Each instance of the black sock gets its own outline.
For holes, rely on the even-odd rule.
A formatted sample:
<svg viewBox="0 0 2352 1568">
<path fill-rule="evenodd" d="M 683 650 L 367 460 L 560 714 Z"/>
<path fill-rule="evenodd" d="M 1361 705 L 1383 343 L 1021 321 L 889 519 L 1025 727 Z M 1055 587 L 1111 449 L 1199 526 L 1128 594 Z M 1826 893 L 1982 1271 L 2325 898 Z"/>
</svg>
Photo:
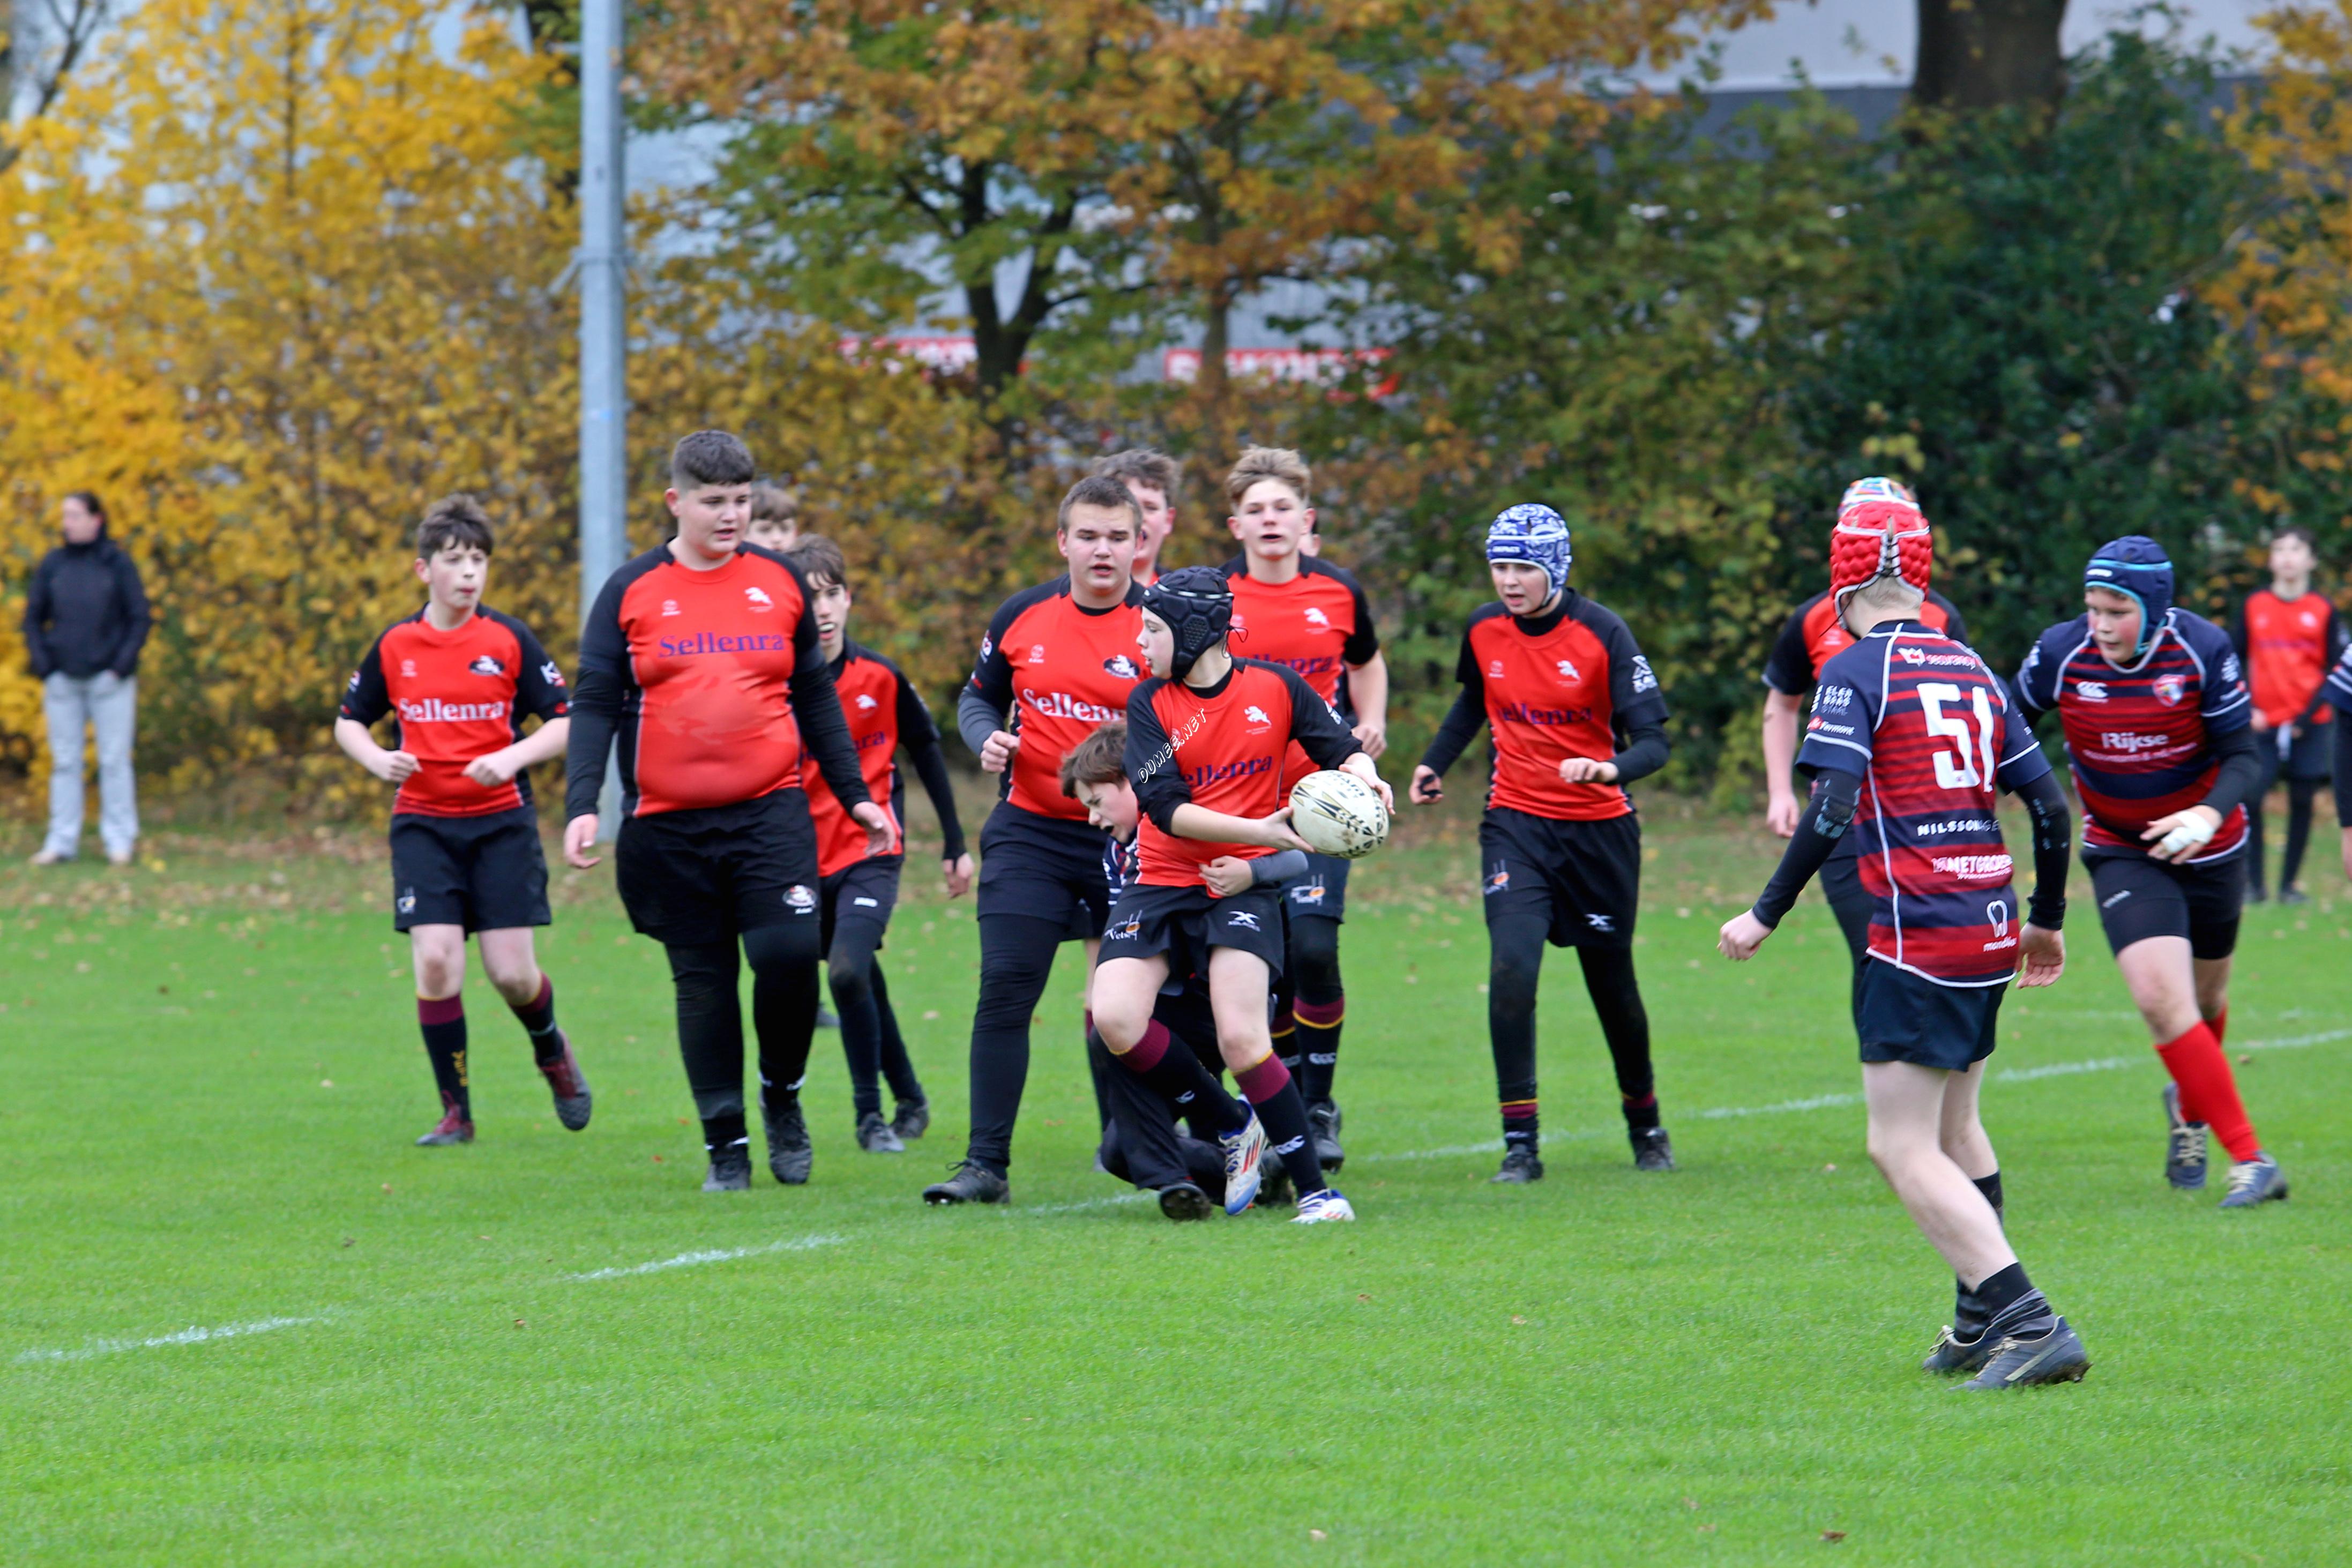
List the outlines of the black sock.
<svg viewBox="0 0 2352 1568">
<path fill-rule="evenodd" d="M 1621 1096 L 1621 1110 L 1630 1132 L 1638 1132 L 1655 1129 L 1661 1125 L 1661 1111 L 1656 1095 L 1653 1091 L 1637 1099 Z"/>
<path fill-rule="evenodd" d="M 2312 830 L 2317 780 L 2294 780 L 2289 783 L 2289 815 L 2287 834 L 2278 879 L 2279 889 L 2283 894 L 2297 883 Z M 2338 787 L 2352 788 L 2352 780 Z"/>
<path fill-rule="evenodd" d="M 1248 1112 L 1210 1075 L 1189 1043 L 1175 1039 L 1164 1025 L 1155 1019 L 1149 1025 L 1143 1039 L 1129 1052 L 1117 1058 L 1122 1067 L 1140 1077 L 1181 1116 L 1203 1110 L 1220 1132 L 1235 1132 L 1247 1125 Z"/>
<path fill-rule="evenodd" d="M 1986 1177 L 1971 1179 L 1978 1190 L 1982 1194 L 1996 1214 L 1996 1217 L 2005 1219 L 2002 1182 L 2000 1173 L 1997 1170 Z"/>
<path fill-rule="evenodd" d="M 1504 1140 L 1507 1150 L 1524 1148 L 1532 1153 L 1539 1149 L 1539 1119 L 1538 1100 L 1530 1099 L 1503 1101 L 1500 1106 Z"/>
<path fill-rule="evenodd" d="M 1295 1068 L 1302 1100 L 1309 1103 L 1330 1100 L 1345 1013 L 1345 994 L 1339 955 L 1339 921 L 1323 915 L 1292 914 L 1287 954 L 1296 976 L 1294 1012 L 1298 1053 L 1304 1070 Z"/>
<path fill-rule="evenodd" d="M 1305 1065 L 1300 1079 L 1301 1098 L 1311 1102 L 1330 1100 L 1336 1070 L 1336 1063 L 1344 1022 L 1345 1002 L 1343 994 L 1329 1003 L 1316 1003 L 1300 997 L 1295 1011 L 1298 1052 Z"/>
<path fill-rule="evenodd" d="M 1276 1056 L 1295 1077 L 1304 1074 L 1305 1067 L 1299 1036 L 1291 1003 L 1285 1002 L 1277 1005 L 1271 1025 L 1271 1041 Z"/>
<path fill-rule="evenodd" d="M 467 1065 L 467 1034 L 461 996 L 438 999 L 417 998 L 420 1029 L 445 1109 L 457 1114 L 460 1120 L 471 1121 Z"/>
<path fill-rule="evenodd" d="M 2022 1300 L 2036 1293 L 2021 1262 L 2010 1265 L 1981 1280 L 1973 1291 L 1989 1319 L 1997 1319 Z"/>
<path fill-rule="evenodd" d="M 1265 1131 L 1268 1152 L 1279 1158 L 1301 1197 L 1328 1187 L 1308 1129 L 1304 1101 L 1287 1070 L 1271 1055 L 1257 1066 L 1235 1074 L 1236 1080 L 1249 1099 Z"/>
<path fill-rule="evenodd" d="M 510 1005 L 518 1020 L 526 1030 L 537 1062 L 543 1064 L 561 1058 L 565 1043 L 556 1025 L 551 981 L 542 973 L 541 984 L 535 998 L 530 1003 Z"/>
<path fill-rule="evenodd" d="M 707 1151 L 714 1160 L 729 1149 L 748 1144 L 747 1118 L 741 1110 L 738 1110 L 703 1119 L 701 1125 Z"/>
<path fill-rule="evenodd" d="M 742 950 L 753 972 L 752 1008 L 763 1104 L 781 1109 L 795 1102 L 806 1072 L 818 1003 L 819 925 L 813 913 L 742 933 Z"/>
<path fill-rule="evenodd" d="M 872 989 L 881 1026 L 880 1044 L 880 1068 L 896 1101 L 902 1105 L 925 1103 L 928 1097 L 913 1067 L 888 994 L 883 964 L 877 961 L 872 970 Z"/>
</svg>

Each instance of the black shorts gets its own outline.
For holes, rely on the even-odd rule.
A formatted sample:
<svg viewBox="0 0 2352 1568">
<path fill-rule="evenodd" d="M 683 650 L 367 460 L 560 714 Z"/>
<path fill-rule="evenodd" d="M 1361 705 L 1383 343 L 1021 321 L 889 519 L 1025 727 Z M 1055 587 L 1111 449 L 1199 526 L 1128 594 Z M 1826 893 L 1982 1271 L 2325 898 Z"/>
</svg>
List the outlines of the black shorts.
<svg viewBox="0 0 2352 1568">
<path fill-rule="evenodd" d="M 830 952 L 837 927 L 843 921 L 865 921 L 886 930 L 895 908 L 904 861 L 902 854 L 865 858 L 822 879 L 820 885 L 821 938 L 824 948 Z M 878 951 L 883 944 L 878 933 L 872 946 Z"/>
<path fill-rule="evenodd" d="M 1998 1014 L 2008 985 L 1951 986 L 1939 984 L 1875 957 L 1865 963 L 1853 988 L 1853 1014 L 1863 1062 L 1900 1061 L 1958 1072 L 1990 1056 L 1995 1048 Z"/>
<path fill-rule="evenodd" d="M 2288 754 L 2283 758 L 2278 751 L 2276 731 L 2255 734 L 2252 739 L 2263 765 L 2261 794 L 2266 794 L 2278 780 L 2323 781 L 2332 774 L 2336 721 L 2306 724 L 2292 742 Z"/>
<path fill-rule="evenodd" d="M 2127 851 L 2090 850 L 2084 857 L 2107 939 L 2114 952 L 2153 936 L 2186 937 L 2196 959 L 2226 959 L 2234 952 L 2244 898 L 2246 869 L 2243 853 L 2200 865 L 2176 866 Z"/>
<path fill-rule="evenodd" d="M 1349 871 L 1353 862 L 1348 859 L 1308 852 L 1308 870 L 1281 886 L 1291 916 L 1314 916 L 1343 922 Z"/>
<path fill-rule="evenodd" d="M 1538 914 L 1546 919 L 1552 945 L 1627 949 L 1632 944 L 1637 911 L 1641 856 L 1639 820 L 1633 814 L 1600 821 L 1558 820 L 1490 806 L 1480 824 L 1483 903 L 1488 922 L 1506 915 Z"/>
<path fill-rule="evenodd" d="M 548 875 L 534 808 L 525 805 L 497 813 L 468 816 L 441 816 L 410 813 L 394 815 L 390 830 L 395 931 L 404 931 L 422 924 L 456 924 L 467 931 L 547 926 L 551 919 L 547 894 Z"/>
<path fill-rule="evenodd" d="M 1109 899 L 1104 868 L 1105 834 L 1087 822 L 1045 817 L 1001 801 L 981 829 L 976 915 L 980 918 L 1001 914 L 1051 920 L 1064 924 L 1064 941 L 1100 935 L 1108 915 Z"/>
<path fill-rule="evenodd" d="M 1111 911 L 1097 962 L 1166 954 L 1171 981 L 1208 973 L 1211 948 L 1228 947 L 1254 953 L 1265 961 L 1273 978 L 1282 974 L 1286 942 L 1282 897 L 1279 889 L 1254 888 L 1223 899 L 1213 898 L 1204 886 L 1168 887 L 1139 883 L 1128 889 Z"/>
<path fill-rule="evenodd" d="M 803 790 L 790 786 L 748 802 L 631 817 L 622 825 L 615 854 L 617 890 L 636 931 L 667 945 L 706 945 L 731 940 L 743 932 L 799 919 L 820 920 L 815 836 Z"/>
</svg>

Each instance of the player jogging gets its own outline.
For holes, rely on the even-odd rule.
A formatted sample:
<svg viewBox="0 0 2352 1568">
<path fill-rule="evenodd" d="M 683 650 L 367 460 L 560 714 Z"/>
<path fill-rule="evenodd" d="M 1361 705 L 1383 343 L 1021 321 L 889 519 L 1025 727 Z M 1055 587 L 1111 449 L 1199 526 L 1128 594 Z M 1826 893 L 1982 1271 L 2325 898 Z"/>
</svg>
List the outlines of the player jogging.
<svg viewBox="0 0 2352 1568">
<path fill-rule="evenodd" d="M 552 985 L 537 965 L 531 928 L 550 924 L 546 869 L 527 769 L 564 752 L 570 726 L 562 677 L 532 632 L 520 621 L 480 605 L 494 539 L 488 519 L 471 497 L 460 493 L 433 504 L 418 528 L 415 570 L 429 595 L 424 609 L 383 632 L 350 679 L 332 731 L 341 748 L 377 778 L 397 786 L 390 829 L 395 929 L 410 933 L 420 1026 L 445 1112 L 419 1145 L 443 1146 L 474 1142 L 462 988 L 467 936 L 478 936 L 484 971 L 525 1029 L 562 1126 L 582 1131 L 592 1115 L 592 1094 L 554 1014 Z M 394 748 L 379 747 L 369 730 L 388 713 L 398 714 Z M 521 722 L 533 715 L 541 725 L 526 740 Z"/>
<path fill-rule="evenodd" d="M 2326 695 L 2339 715 L 2336 724 L 2334 767 L 2335 795 L 2347 879 L 2352 879 L 2352 647 L 2347 647 L 2340 655 L 2326 683 Z"/>
<path fill-rule="evenodd" d="M 928 1100 L 908 1057 L 877 954 L 896 904 L 903 863 L 904 784 L 895 763 L 903 744 L 941 826 L 943 878 L 950 899 L 969 889 L 972 873 L 938 732 L 922 700 L 894 662 L 848 639 L 847 624 L 853 602 L 843 553 L 834 541 L 803 534 L 787 557 L 811 589 L 820 653 L 829 668 L 867 789 L 876 802 L 887 801 L 902 842 L 889 855 L 869 855 L 866 830 L 840 807 L 814 757 L 803 759 L 802 776 L 818 840 L 822 943 L 850 1073 L 858 1145 L 868 1152 L 897 1152 L 929 1127 Z M 897 1104 L 890 1122 L 880 1115 L 880 1077 L 887 1077 Z"/>
<path fill-rule="evenodd" d="M 1827 591 L 1807 599 L 1791 614 L 1772 647 L 1762 678 L 1767 689 L 1761 730 L 1768 796 L 1767 825 L 1783 839 L 1793 835 L 1801 806 L 1791 788 L 1800 717 L 1821 670 L 1831 658 L 1854 643 Z M 1862 886 L 1853 835 L 1837 838 L 1818 881 L 1849 947 L 1857 983 L 1864 970 L 1873 900 Z M 1908 489 L 1892 479 L 1874 477 L 1856 480 L 1846 489 L 1839 510 L 1872 500 L 1916 509 L 1916 503 Z M 1931 589 L 1926 594 L 1919 619 L 1960 643 L 1969 641 L 1961 616 L 1949 601 Z"/>
<path fill-rule="evenodd" d="M 2149 538 L 2130 535 L 2102 547 L 2084 569 L 2085 615 L 2045 630 L 2024 660 L 2013 686 L 2029 723 L 2055 709 L 2085 816 L 2083 853 L 2109 943 L 2173 1082 L 2162 1091 L 2168 1126 L 2166 1173 L 2176 1189 L 2197 1190 L 2205 1185 L 2209 1127 L 2233 1159 L 2224 1208 L 2246 1207 L 2288 1195 L 2284 1175 L 2262 1148 L 2241 1101 L 2225 1050 L 2228 982 L 2244 889 L 2245 799 L 2259 776 L 2250 698 L 2228 636 L 2205 619 L 2172 605 L 2174 573 L 2162 549 Z"/>
<path fill-rule="evenodd" d="M 1295 741 L 1316 766 L 1351 771 L 1391 802 L 1370 757 L 1328 704 L 1287 667 L 1233 657 L 1227 643 L 1235 602 L 1224 573 L 1197 566 L 1164 575 L 1145 595 L 1140 646 L 1152 675 L 1129 699 L 1125 767 L 1144 816 L 1139 827 L 1139 875 L 1111 910 L 1090 993 L 1096 1025 L 1108 1048 L 1171 1099 L 1187 1087 L 1223 1114 L 1218 1131 L 1228 1156 L 1225 1208 L 1238 1214 L 1255 1198 L 1256 1144 L 1264 1142 L 1286 1169 L 1297 1193 L 1299 1224 L 1353 1219 L 1349 1202 L 1325 1182 L 1296 1084 L 1272 1047 L 1266 1000 L 1286 952 L 1280 891 L 1212 877 L 1214 863 L 1307 847 L 1287 826 L 1283 760 Z M 1175 1049 L 1151 1015 L 1163 983 L 1205 971 L 1221 1056 L 1255 1113 L 1220 1099 L 1214 1080 L 1190 1050 Z"/>
<path fill-rule="evenodd" d="M 1537 1080 L 1536 1006 L 1544 945 L 1573 946 L 1612 1057 L 1636 1167 L 1648 1172 L 1675 1169 L 1654 1089 L 1648 1023 L 1632 957 L 1641 862 L 1639 820 L 1622 785 L 1654 772 L 1667 761 L 1666 709 L 1655 677 L 1621 618 L 1568 585 L 1572 549 L 1568 525 L 1550 507 L 1528 504 L 1507 508 L 1489 526 L 1485 551 L 1498 599 L 1475 611 L 1465 634 L 1456 672 L 1462 689 L 1414 773 L 1411 798 L 1424 805 L 1443 798 L 1442 777 L 1485 723 L 1492 726 L 1494 758 L 1480 837 L 1484 912 L 1490 940 L 1489 1023 L 1506 1149 L 1495 1183 L 1525 1184 L 1543 1176 Z"/>
<path fill-rule="evenodd" d="M 677 525 L 673 539 L 622 565 L 601 589 L 583 632 L 567 797 L 566 860 L 583 870 L 596 865 L 597 800 L 610 747 L 617 735 L 624 815 L 615 852 L 617 889 L 635 930 L 664 944 L 674 978 L 680 1050 L 710 1160 L 705 1191 L 741 1191 L 751 1186 L 737 946 L 751 964 L 770 1170 L 784 1184 L 806 1183 L 814 1157 L 798 1100 L 816 1013 L 820 934 L 818 849 L 801 773 L 803 754 L 814 756 L 835 796 L 866 830 L 868 854 L 887 855 L 898 846 L 888 816 L 868 797 L 800 574 L 779 555 L 740 544 L 755 469 L 744 444 L 726 432 L 699 431 L 677 442 L 666 501 Z"/>
<path fill-rule="evenodd" d="M 2332 602 L 2310 587 L 2316 552 L 2311 533 L 2291 525 L 2276 532 L 2268 550 L 2272 585 L 2249 595 L 2232 629 L 2232 642 L 2242 659 L 2253 702 L 2251 721 L 2263 773 L 2247 800 L 2247 863 L 2250 900 L 2261 903 L 2266 897 L 2263 816 L 2271 787 L 2284 774 L 2288 785 L 2289 819 L 2277 887 L 2281 903 L 2298 904 L 2309 901 L 2296 882 L 2310 836 L 2316 789 L 2329 775 L 2335 715 L 2323 687 L 2330 668 L 2347 645 L 2347 633 Z"/>
<path fill-rule="evenodd" d="M 924 1189 L 924 1201 L 934 1205 L 1008 1202 L 1012 1138 L 1028 1069 L 1031 1021 L 1061 942 L 1100 931 L 1109 909 L 1102 872 L 1102 837 L 1087 821 L 1084 807 L 1060 791 L 1058 771 L 1063 755 L 1099 724 L 1120 716 L 1143 670 L 1136 657 L 1141 595 L 1129 575 L 1141 524 L 1135 497 L 1118 480 L 1092 476 L 1071 487 L 1058 508 L 1056 539 L 1068 573 L 1008 598 L 992 619 L 958 709 L 959 730 L 987 772 L 1004 774 L 1006 790 L 982 830 L 977 911 L 981 945 L 980 984 L 971 1043 L 971 1130 L 965 1156 L 947 1179 Z"/>
<path fill-rule="evenodd" d="M 1230 528 L 1244 552 L 1224 568 L 1234 595 L 1236 644 L 1248 658 L 1282 665 L 1299 674 L 1317 696 L 1339 711 L 1371 760 L 1384 752 L 1388 674 L 1366 597 L 1354 576 L 1302 552 L 1317 525 L 1308 466 L 1295 450 L 1253 447 L 1243 453 L 1225 480 Z M 1297 1063 L 1319 1157 L 1328 1169 L 1340 1169 L 1345 1154 L 1339 1139 L 1343 1119 L 1331 1095 L 1345 1015 L 1345 994 L 1338 949 L 1351 861 L 1309 853 L 1307 871 L 1287 886 L 1290 944 L 1286 992 L 1291 1016 L 1275 1021 L 1278 1036 L 1296 1026 L 1288 1054 Z M 1312 770 L 1304 752 L 1294 746 L 1285 762 L 1285 786 Z"/>
<path fill-rule="evenodd" d="M 1136 501 L 1141 522 L 1132 572 L 1133 581 L 1139 586 L 1147 587 L 1156 581 L 1161 568 L 1160 554 L 1174 530 L 1175 506 L 1180 498 L 1181 469 L 1173 458 L 1150 447 L 1135 447 L 1114 453 L 1095 461 L 1089 474 L 1116 480 L 1125 486 Z"/>
<path fill-rule="evenodd" d="M 1999 679 L 1972 650 L 1921 617 L 1933 550 L 1927 524 L 1906 500 L 1870 497 L 1843 508 L 1832 539 L 1831 591 L 1854 643 L 1822 668 L 1799 765 L 1813 775 L 1812 791 L 1779 868 L 1754 906 L 1723 925 L 1718 947 L 1734 963 L 1751 958 L 1849 827 L 1861 839 L 1860 871 L 1873 901 L 1867 963 L 1853 991 L 1872 1158 L 1919 1228 L 1954 1270 L 1958 1303 L 1923 1370 L 1975 1373 L 1967 1388 L 1988 1391 L 2082 1378 L 2089 1364 L 2080 1339 L 2030 1281 L 2003 1235 L 2000 1171 L 1977 1114 L 1979 1093 L 2006 985 L 2048 985 L 2063 973 L 2063 919 L 2070 826 L 2063 795 L 2026 723 Z M 2020 795 L 2034 818 L 2035 889 L 2021 924 L 1997 815 L 1997 786 Z"/>
</svg>

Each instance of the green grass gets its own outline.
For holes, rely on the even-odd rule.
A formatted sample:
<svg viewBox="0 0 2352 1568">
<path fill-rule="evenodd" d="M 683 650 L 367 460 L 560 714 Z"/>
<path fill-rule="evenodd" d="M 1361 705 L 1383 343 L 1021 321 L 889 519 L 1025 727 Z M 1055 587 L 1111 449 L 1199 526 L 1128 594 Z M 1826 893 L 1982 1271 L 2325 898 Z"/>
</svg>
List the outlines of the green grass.
<svg viewBox="0 0 2352 1568">
<path fill-rule="evenodd" d="M 1043 1005 L 1009 1211 L 923 1211 L 915 1194 L 960 1150 L 975 946 L 969 911 L 926 896 L 902 910 L 887 959 L 939 1125 L 906 1157 L 856 1153 L 835 1037 L 822 1035 L 808 1097 L 819 1145 L 814 1185 L 706 1197 L 657 950 L 626 933 L 602 874 L 567 884 L 543 952 L 599 1100 L 586 1134 L 556 1128 L 518 1032 L 478 981 L 472 986 L 478 1144 L 452 1152 L 409 1146 L 433 1117 L 404 956 L 382 912 L 372 836 L 157 842 L 157 870 L 0 874 L 0 1562 L 17 1563 L 2320 1563 L 2344 1561 L 2352 1511 L 2352 905 L 2323 831 L 2308 909 L 2250 914 L 2232 1019 L 2250 1107 L 2295 1182 L 2294 1202 L 2240 1216 L 2163 1188 L 2153 1063 L 2085 907 L 2061 987 L 2011 999 L 1997 1069 L 2126 1058 L 2128 1066 L 1994 1083 L 1985 1097 L 2023 1258 L 2084 1331 L 2097 1365 L 2083 1385 L 1978 1400 L 1912 1371 L 1948 1306 L 1948 1282 L 1866 1163 L 1854 1105 L 1717 1116 L 1855 1090 L 1843 947 L 1812 898 L 1748 969 L 1713 957 L 1712 930 L 1755 886 L 1774 852 L 1746 827 L 1654 812 L 1641 960 L 1680 1174 L 1636 1177 L 1572 958 L 1556 953 L 1543 1005 L 1548 1181 L 1526 1192 L 1486 1185 L 1495 1139 L 1466 812 L 1366 869 L 1345 946 L 1353 1000 L 1341 1078 L 1358 1225 L 1299 1230 L 1269 1215 L 1177 1228 L 1093 1172 L 1072 960 Z M 136 1341 L 279 1318 L 310 1321 L 246 1336 L 144 1347 Z M 744 1256 L 595 1279 L 578 1276 L 736 1248 Z"/>
</svg>

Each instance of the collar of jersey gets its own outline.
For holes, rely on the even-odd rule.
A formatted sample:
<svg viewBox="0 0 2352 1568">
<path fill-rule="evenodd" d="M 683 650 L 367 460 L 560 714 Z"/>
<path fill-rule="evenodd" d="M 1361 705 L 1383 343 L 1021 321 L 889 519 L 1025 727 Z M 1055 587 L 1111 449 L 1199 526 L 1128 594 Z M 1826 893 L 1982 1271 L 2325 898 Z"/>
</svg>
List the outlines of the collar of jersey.
<svg viewBox="0 0 2352 1568">
<path fill-rule="evenodd" d="M 1889 637 L 1906 633 L 1948 638 L 1948 634 L 1918 619 L 1907 618 L 1891 623 L 1883 622 L 1865 634 L 1865 637 Z"/>
<path fill-rule="evenodd" d="M 1510 618 L 1522 634 L 1531 637 L 1540 637 L 1556 629 L 1568 616 L 1577 595 L 1577 589 L 1563 585 L 1558 605 L 1549 613 L 1533 617 L 1512 615 Z"/>
<path fill-rule="evenodd" d="M 1230 656 L 1228 671 L 1210 687 L 1197 687 L 1171 677 L 1171 683 L 1179 687 L 1184 691 L 1202 700 L 1212 700 L 1223 695 L 1231 684 L 1240 667 L 1241 660 L 1238 656 Z"/>
</svg>

